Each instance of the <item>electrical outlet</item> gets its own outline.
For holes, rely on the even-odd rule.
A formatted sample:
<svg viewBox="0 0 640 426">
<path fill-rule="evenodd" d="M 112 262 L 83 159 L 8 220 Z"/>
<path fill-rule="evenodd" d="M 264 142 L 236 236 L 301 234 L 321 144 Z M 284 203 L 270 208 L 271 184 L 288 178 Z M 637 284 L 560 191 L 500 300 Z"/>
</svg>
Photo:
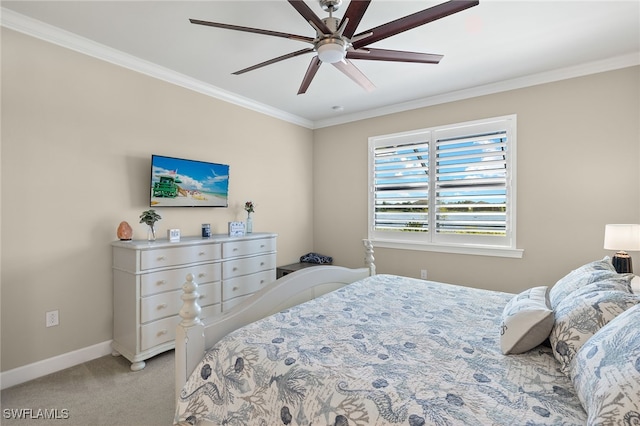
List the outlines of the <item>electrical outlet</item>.
<svg viewBox="0 0 640 426">
<path fill-rule="evenodd" d="M 420 273 L 420 275 L 421 279 L 422 279 L 426 280 L 427 278 L 427 271 L 426 269 L 422 269 Z"/>
<path fill-rule="evenodd" d="M 59 325 L 59 310 L 54 310 L 56 311 L 52 311 L 46 312 L 46 327 L 50 327 Z"/>
</svg>

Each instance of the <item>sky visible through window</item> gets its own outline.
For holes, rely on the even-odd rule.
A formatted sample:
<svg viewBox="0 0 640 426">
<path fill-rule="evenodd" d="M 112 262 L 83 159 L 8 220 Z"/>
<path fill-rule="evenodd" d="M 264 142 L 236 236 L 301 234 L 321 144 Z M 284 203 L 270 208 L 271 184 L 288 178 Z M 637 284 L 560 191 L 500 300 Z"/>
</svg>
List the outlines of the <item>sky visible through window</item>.
<svg viewBox="0 0 640 426">
<path fill-rule="evenodd" d="M 458 232 L 476 228 L 483 233 L 503 232 L 506 221 L 506 137 L 479 137 L 462 140 L 438 141 L 435 162 L 436 172 L 429 171 L 429 146 L 427 142 L 404 146 L 382 147 L 375 153 L 376 224 L 379 229 L 388 229 L 424 231 L 428 230 L 429 187 L 434 184 L 435 199 L 432 204 L 436 211 L 435 219 L 439 230 L 445 232 Z"/>
</svg>

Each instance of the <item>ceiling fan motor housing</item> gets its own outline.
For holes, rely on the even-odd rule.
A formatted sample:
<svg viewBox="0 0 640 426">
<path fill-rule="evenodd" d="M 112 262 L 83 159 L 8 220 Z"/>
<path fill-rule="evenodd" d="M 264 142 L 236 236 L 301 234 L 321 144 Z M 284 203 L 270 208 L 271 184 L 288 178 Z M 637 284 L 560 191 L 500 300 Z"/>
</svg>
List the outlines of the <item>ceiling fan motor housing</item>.
<svg viewBox="0 0 640 426">
<path fill-rule="evenodd" d="M 333 17 L 326 17 L 328 18 L 323 18 L 322 20 L 330 31 L 334 34 L 338 29 L 338 27 L 340 23 L 340 19 Z"/>
</svg>

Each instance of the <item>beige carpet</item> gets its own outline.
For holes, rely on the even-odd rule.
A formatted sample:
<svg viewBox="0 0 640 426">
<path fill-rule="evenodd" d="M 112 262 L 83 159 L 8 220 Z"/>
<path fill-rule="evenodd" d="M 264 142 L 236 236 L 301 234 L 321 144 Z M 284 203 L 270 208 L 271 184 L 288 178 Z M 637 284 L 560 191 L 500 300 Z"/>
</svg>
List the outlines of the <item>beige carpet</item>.
<svg viewBox="0 0 640 426">
<path fill-rule="evenodd" d="M 130 369 L 130 363 L 123 357 L 106 356 L 2 391 L 0 395 L 2 409 L 0 424 L 27 426 L 35 425 L 94 426 L 108 425 L 121 426 L 139 425 L 146 426 L 172 425 L 175 404 L 174 399 L 174 352 L 170 351 L 148 360 L 145 369 L 134 373 Z M 58 414 L 58 420 L 30 419 L 10 419 L 16 410 L 30 417 L 36 417 L 45 410 Z"/>
</svg>

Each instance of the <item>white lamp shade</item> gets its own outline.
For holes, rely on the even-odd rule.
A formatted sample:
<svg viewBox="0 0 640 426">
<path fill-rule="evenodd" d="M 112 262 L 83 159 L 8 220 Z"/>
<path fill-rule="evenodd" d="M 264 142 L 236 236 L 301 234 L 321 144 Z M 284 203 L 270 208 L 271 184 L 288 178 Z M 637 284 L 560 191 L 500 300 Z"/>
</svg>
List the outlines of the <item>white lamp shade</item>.
<svg viewBox="0 0 640 426">
<path fill-rule="evenodd" d="M 634 251 L 640 251 L 640 224 L 608 224 L 605 226 L 604 249 L 611 250 Z"/>
</svg>

